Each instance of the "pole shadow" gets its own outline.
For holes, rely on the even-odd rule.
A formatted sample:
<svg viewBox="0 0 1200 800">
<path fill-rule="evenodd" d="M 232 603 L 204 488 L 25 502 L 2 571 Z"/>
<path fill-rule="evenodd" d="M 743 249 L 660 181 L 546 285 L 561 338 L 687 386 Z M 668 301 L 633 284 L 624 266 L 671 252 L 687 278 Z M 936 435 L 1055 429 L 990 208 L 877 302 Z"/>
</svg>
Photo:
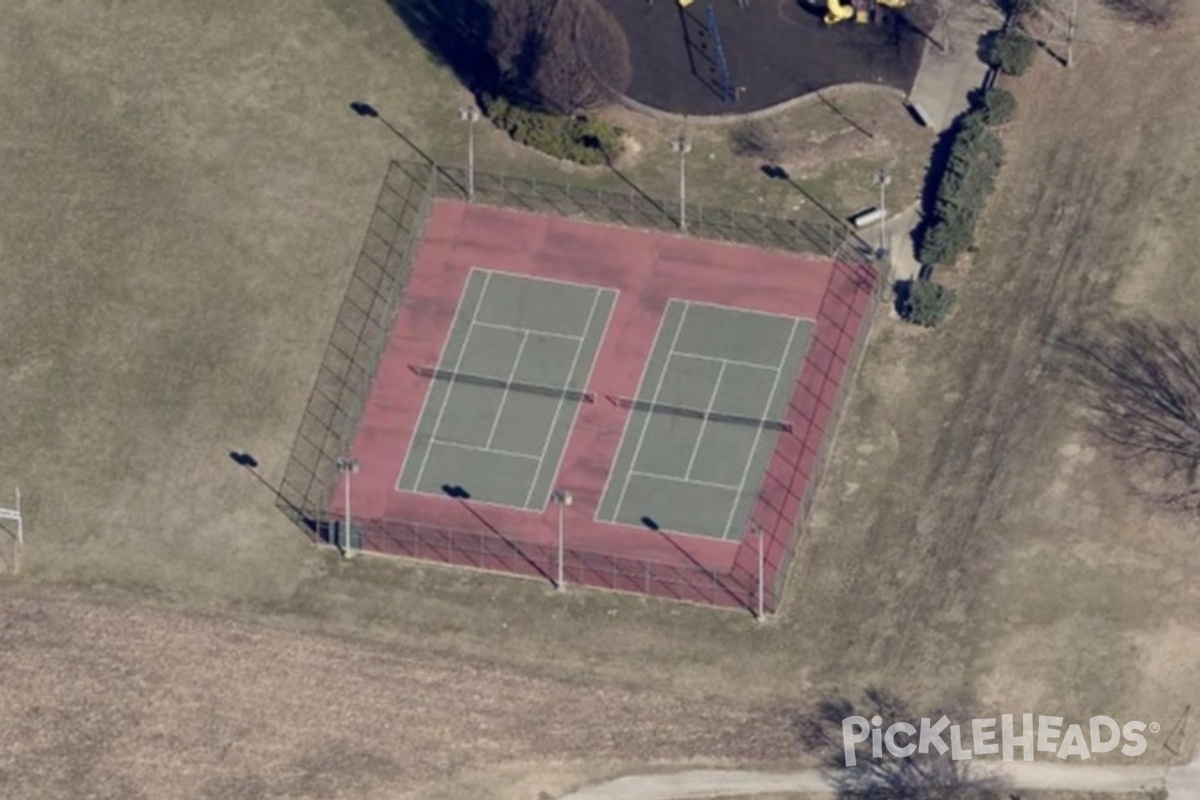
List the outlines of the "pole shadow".
<svg viewBox="0 0 1200 800">
<path fill-rule="evenodd" d="M 310 530 L 320 539 L 328 543 L 332 543 L 325 528 L 325 523 L 306 513 L 283 494 L 281 490 L 272 484 L 257 471 L 259 464 L 258 460 L 251 454 L 241 451 L 229 451 L 228 456 L 236 465 L 244 469 L 269 491 L 274 497 L 288 509 L 294 521 L 298 521 Z"/>
<path fill-rule="evenodd" d="M 701 563 L 671 538 L 652 517 L 644 516 L 639 520 L 648 530 L 657 533 L 692 564 L 695 568 L 710 576 L 716 586 L 746 611 L 752 615 L 756 612 L 748 596 L 743 596 L 729 587 L 715 571 Z"/>
<path fill-rule="evenodd" d="M 847 114 L 839 107 L 827 98 L 818 90 L 816 94 L 819 100 L 837 116 L 852 126 L 855 130 L 871 139 L 875 138 L 875 133 L 866 128 L 859 123 Z"/>
<path fill-rule="evenodd" d="M 354 101 L 349 104 L 349 108 L 360 117 L 370 119 L 377 119 L 421 158 L 437 171 L 443 177 L 451 182 L 464 194 L 468 194 L 468 189 L 447 172 L 426 152 L 417 145 L 414 141 L 395 126 L 373 106 L 361 101 Z"/>
<path fill-rule="evenodd" d="M 665 208 L 659 200 L 648 194 L 616 167 L 609 153 L 604 151 L 605 163 L 615 176 L 628 186 L 639 196 L 651 204 L 650 205 L 676 224 L 680 223 L 677 217 Z"/>
<path fill-rule="evenodd" d="M 471 495 L 468 490 L 460 485 L 445 484 L 440 488 L 450 498 L 459 500 L 462 507 L 499 539 L 549 583 L 555 585 L 555 580 L 545 568 L 530 556 L 515 542 L 503 534 L 466 501 L 471 500 Z"/>
</svg>

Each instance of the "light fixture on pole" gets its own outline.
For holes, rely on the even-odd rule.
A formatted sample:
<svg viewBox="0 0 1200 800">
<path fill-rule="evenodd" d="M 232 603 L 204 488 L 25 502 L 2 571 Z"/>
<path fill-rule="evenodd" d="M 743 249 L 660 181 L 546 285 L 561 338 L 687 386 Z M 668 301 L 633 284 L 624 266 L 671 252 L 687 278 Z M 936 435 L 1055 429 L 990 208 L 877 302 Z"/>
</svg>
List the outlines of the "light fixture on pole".
<svg viewBox="0 0 1200 800">
<path fill-rule="evenodd" d="M 468 123 L 468 199 L 473 202 L 475 195 L 474 170 L 474 127 L 480 116 L 477 108 L 473 106 L 463 105 L 459 107 L 459 119 Z"/>
<path fill-rule="evenodd" d="M 340 545 L 343 557 L 347 558 L 351 557 L 351 532 L 352 526 L 351 503 L 351 475 L 359 471 L 359 460 L 347 458 L 338 458 L 335 463 L 337 470 L 345 476 L 345 516 Z"/>
<path fill-rule="evenodd" d="M 680 157 L 679 165 L 680 185 L 679 193 L 680 197 L 679 226 L 681 231 L 687 231 L 686 216 L 686 156 L 691 150 L 691 141 L 682 134 L 671 140 L 672 151 L 678 153 Z"/>
<path fill-rule="evenodd" d="M 761 526 L 756 523 L 752 523 L 753 530 L 757 540 L 758 578 L 756 620 L 761 623 L 765 621 L 765 532 Z"/>
<path fill-rule="evenodd" d="M 558 505 L 558 518 L 557 537 L 556 590 L 561 591 L 565 590 L 564 569 L 564 526 L 565 508 L 573 503 L 573 497 L 569 491 L 557 490 L 552 493 L 552 500 Z"/>
<path fill-rule="evenodd" d="M 877 253 L 878 260 L 882 262 L 886 259 L 888 253 L 887 244 L 887 226 L 886 187 L 891 183 L 891 174 L 885 170 L 879 170 L 873 176 L 874 182 L 879 186 L 880 194 L 880 244 Z"/>
</svg>

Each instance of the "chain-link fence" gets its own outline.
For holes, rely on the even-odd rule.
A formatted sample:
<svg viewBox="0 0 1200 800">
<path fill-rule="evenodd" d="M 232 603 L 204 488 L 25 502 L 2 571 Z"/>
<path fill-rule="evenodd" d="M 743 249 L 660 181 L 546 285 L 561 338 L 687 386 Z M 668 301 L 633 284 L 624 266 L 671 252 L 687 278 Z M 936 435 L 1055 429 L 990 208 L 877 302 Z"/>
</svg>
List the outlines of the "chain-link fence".
<svg viewBox="0 0 1200 800">
<path fill-rule="evenodd" d="M 680 232 L 680 209 L 678 203 L 651 197 L 629 182 L 623 191 L 476 171 L 473 178 L 475 203 L 602 223 L 667 232 Z M 786 218 L 732 209 L 688 204 L 685 212 L 688 236 L 751 245 L 763 248 L 832 256 L 853 234 L 846 224 L 807 202 L 797 216 Z M 447 199 L 468 200 L 471 177 L 465 169 L 439 167 L 438 195 Z"/>
<path fill-rule="evenodd" d="M 339 521 L 327 511 L 339 478 L 336 461 L 347 453 L 413 266 L 413 260 L 435 197 L 466 201 L 470 180 L 465 170 L 414 163 L 391 163 L 365 241 L 340 310 L 279 491 L 279 507 L 319 543 L 335 544 Z M 689 206 L 689 235 L 776 249 L 826 254 L 835 259 L 834 275 L 825 293 L 803 371 L 803 390 L 818 398 L 812 407 L 792 408 L 792 417 L 806 423 L 790 443 L 795 449 L 768 478 L 785 487 L 787 496 L 765 538 L 765 609 L 776 609 L 800 534 L 819 484 L 821 467 L 877 308 L 878 274 L 864 259 L 853 233 L 829 220 L 774 218 L 752 213 L 716 210 Z M 756 608 L 758 588 L 757 541 L 745 541 L 729 571 L 717 572 L 687 557 L 681 564 L 615 556 L 568 547 L 564 552 L 564 574 L 569 583 L 729 607 Z M 351 545 L 368 552 L 410 557 L 549 580 L 557 568 L 557 549 L 523 541 L 520 532 L 469 531 L 423 525 L 397 519 L 354 518 Z M 678 221 L 665 204 L 632 188 L 624 192 L 477 172 L 474 176 L 474 202 L 553 215 L 662 231 L 678 231 Z"/>
<path fill-rule="evenodd" d="M 330 525 L 325 510 L 338 481 L 337 459 L 347 454 L 380 359 L 411 272 L 416 251 L 436 191 L 437 173 L 428 167 L 417 169 L 393 161 L 389 166 L 346 293 L 341 305 L 277 495 L 279 508 L 317 540 L 331 542 Z"/>
</svg>

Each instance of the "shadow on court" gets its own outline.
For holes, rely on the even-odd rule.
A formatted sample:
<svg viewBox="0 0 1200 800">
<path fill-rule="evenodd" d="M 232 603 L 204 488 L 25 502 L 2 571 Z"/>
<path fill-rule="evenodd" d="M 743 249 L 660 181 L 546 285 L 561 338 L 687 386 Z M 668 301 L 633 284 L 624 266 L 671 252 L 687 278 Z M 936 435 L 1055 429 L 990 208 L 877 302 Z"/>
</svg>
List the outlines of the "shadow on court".
<svg viewBox="0 0 1200 800">
<path fill-rule="evenodd" d="M 643 516 L 640 521 L 648 530 L 661 534 L 663 539 L 667 542 L 678 552 L 685 557 L 690 564 L 711 577 L 717 587 L 744 609 L 753 614 L 754 609 L 747 596 L 732 589 L 722 580 L 720 575 L 709 567 L 701 563 L 664 532 L 656 520 L 648 516 Z"/>
<path fill-rule="evenodd" d="M 467 501 L 471 499 L 471 494 L 467 489 L 459 485 L 444 484 L 441 488 L 448 497 L 459 500 L 462 507 L 536 571 L 540 576 L 553 585 L 554 580 L 545 567 L 532 558 L 515 542 L 507 537 L 489 522 L 486 518 L 470 505 Z"/>
</svg>

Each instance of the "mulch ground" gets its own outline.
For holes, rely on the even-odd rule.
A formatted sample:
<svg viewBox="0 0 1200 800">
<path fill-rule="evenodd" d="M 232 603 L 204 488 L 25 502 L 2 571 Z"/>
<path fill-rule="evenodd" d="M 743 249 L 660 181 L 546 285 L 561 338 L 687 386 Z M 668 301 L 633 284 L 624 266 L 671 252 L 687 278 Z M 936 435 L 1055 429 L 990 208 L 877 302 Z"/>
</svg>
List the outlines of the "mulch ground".
<svg viewBox="0 0 1200 800">
<path fill-rule="evenodd" d="M 877 24 L 843 23 L 829 28 L 822 20 L 825 6 L 802 4 L 797 0 L 750 0 L 744 9 L 734 0 L 713 0 L 718 33 L 737 99 L 730 103 L 723 97 L 723 74 L 707 24 L 708 1 L 700 0 L 684 10 L 673 0 L 603 0 L 626 32 L 633 64 L 633 78 L 626 95 L 640 103 L 669 112 L 697 115 L 743 114 L 836 84 L 876 83 L 909 92 L 919 66 L 931 21 L 910 9 L 903 12 L 883 11 Z"/>
</svg>

